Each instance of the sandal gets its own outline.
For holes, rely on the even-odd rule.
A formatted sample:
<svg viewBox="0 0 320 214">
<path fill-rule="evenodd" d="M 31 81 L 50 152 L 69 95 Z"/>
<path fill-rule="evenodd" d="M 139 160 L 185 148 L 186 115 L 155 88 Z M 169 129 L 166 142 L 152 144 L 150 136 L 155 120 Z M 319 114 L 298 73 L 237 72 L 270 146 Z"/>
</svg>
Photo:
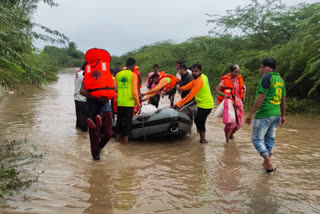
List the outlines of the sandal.
<svg viewBox="0 0 320 214">
<path fill-rule="evenodd" d="M 272 169 L 265 169 L 265 172 L 268 174 L 275 172 L 277 169 L 277 167 L 276 167 Z"/>
</svg>

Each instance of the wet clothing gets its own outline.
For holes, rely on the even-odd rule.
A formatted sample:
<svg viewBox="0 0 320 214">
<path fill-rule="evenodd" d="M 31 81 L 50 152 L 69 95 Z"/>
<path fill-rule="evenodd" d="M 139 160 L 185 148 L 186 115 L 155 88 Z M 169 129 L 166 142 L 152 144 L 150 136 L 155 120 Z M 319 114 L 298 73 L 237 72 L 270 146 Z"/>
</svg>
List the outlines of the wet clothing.
<svg viewBox="0 0 320 214">
<path fill-rule="evenodd" d="M 230 75 L 226 75 L 220 82 L 218 87 L 217 90 L 220 91 L 224 92 L 226 87 L 225 88 L 226 84 L 225 83 L 226 79 L 230 82 L 232 90 L 232 93 L 228 93 L 235 97 L 236 102 L 235 100 L 233 99 L 233 105 L 235 109 L 236 117 L 236 121 L 235 123 L 231 123 L 225 124 L 225 128 L 224 129 L 226 133 L 232 132 L 234 129 L 239 130 L 243 124 L 244 119 L 244 115 L 242 97 L 243 93 L 246 89 L 245 85 L 243 84 L 243 80 L 241 84 L 240 85 L 240 80 L 239 78 L 235 78 L 233 82 Z"/>
<path fill-rule="evenodd" d="M 99 156 L 100 152 L 101 149 L 107 144 L 109 140 L 112 136 L 112 114 L 109 100 L 108 100 L 103 107 L 102 110 L 103 111 L 101 116 L 102 120 L 102 126 L 100 127 L 97 126 L 96 129 L 93 129 L 89 128 L 89 135 L 90 139 L 91 153 L 93 157 L 95 157 Z"/>
<path fill-rule="evenodd" d="M 208 78 L 203 74 L 201 74 L 197 79 L 193 80 L 189 83 L 181 88 L 183 90 L 187 90 L 191 89 L 190 93 L 176 104 L 179 108 L 180 107 L 184 105 L 190 101 L 195 97 L 196 103 L 197 101 L 197 106 L 204 109 L 212 109 L 214 106 L 214 104 L 210 89 L 210 84 L 209 86 Z"/>
<path fill-rule="evenodd" d="M 204 74 L 201 74 L 198 78 L 193 80 L 189 83 L 181 88 L 183 91 L 192 89 L 191 90 L 187 95 L 186 97 L 185 97 L 176 104 L 179 108 L 180 107 L 190 102 L 194 97 L 198 106 L 196 115 L 194 119 L 197 129 L 198 133 L 207 131 L 206 130 L 205 126 L 206 120 L 211 111 L 214 106 L 213 98 L 212 97 L 209 84 L 208 79 Z"/>
<path fill-rule="evenodd" d="M 256 93 L 256 97 L 258 97 L 259 93 L 266 95 L 266 97 L 262 105 L 257 111 L 255 115 L 255 118 L 259 119 L 273 116 L 280 115 L 280 105 L 282 96 L 286 96 L 286 93 L 285 84 L 283 80 L 277 72 L 270 72 L 266 74 L 259 80 L 259 84 Z"/>
<path fill-rule="evenodd" d="M 254 119 L 252 123 L 252 142 L 254 146 L 261 156 L 267 155 L 271 156 L 272 155 L 272 151 L 274 144 L 274 140 L 276 128 L 279 126 L 281 118 L 280 115 L 276 115 L 278 116 L 273 116 L 265 118 L 259 119 Z"/>
<path fill-rule="evenodd" d="M 78 128 L 82 130 L 83 131 L 88 131 L 88 126 L 86 122 L 86 120 L 88 117 L 88 112 L 87 103 L 85 102 L 75 100 L 75 104 L 76 118 L 76 128 Z"/>
<path fill-rule="evenodd" d="M 208 115 L 211 113 L 212 109 L 205 109 L 198 107 L 197 110 L 196 117 L 195 115 L 194 121 L 196 125 L 196 127 L 198 132 L 205 132 L 206 130 L 205 125 Z"/>
<path fill-rule="evenodd" d="M 254 146 L 261 156 L 267 155 L 271 156 L 274 144 L 274 140 L 276 128 L 280 123 L 281 119 L 281 112 L 280 107 L 282 96 L 286 96 L 285 84 L 278 72 L 267 72 L 259 81 L 258 87 L 256 93 L 256 97 L 261 93 L 266 95 L 265 99 L 263 103 L 257 111 L 253 120 L 252 125 L 252 142 Z"/>
<path fill-rule="evenodd" d="M 242 100 L 245 89 L 245 88 L 242 75 L 237 75 L 233 81 L 230 73 L 228 73 L 228 74 L 222 77 L 221 76 L 221 81 L 218 87 L 220 91 L 226 95 L 227 95 L 231 96 L 230 100 L 234 101 L 234 97 L 237 96 Z M 224 100 L 224 96 L 223 96 L 219 94 L 218 99 L 218 104 L 219 104 Z"/>
<path fill-rule="evenodd" d="M 78 70 L 75 75 L 74 82 L 74 100 L 82 102 L 86 102 L 86 97 L 84 97 L 84 96 L 80 94 L 80 89 L 82 85 L 82 82 L 84 78 L 83 72 L 85 71 L 82 70 Z"/>
<path fill-rule="evenodd" d="M 90 98 L 87 98 L 88 117 L 94 121 L 95 121 L 95 116 L 97 115 L 101 115 L 103 110 L 103 108 L 105 104 L 105 102 Z"/>
<path fill-rule="evenodd" d="M 74 82 L 74 98 L 75 102 L 76 122 L 76 128 L 78 128 L 82 130 L 82 131 L 86 131 L 88 130 L 88 126 L 87 125 L 86 120 L 88 117 L 88 111 L 86 101 L 86 97 L 82 96 L 80 93 L 80 89 L 82 85 L 83 77 L 84 79 L 83 72 L 85 71 L 81 70 L 77 70 L 75 75 Z"/>
<path fill-rule="evenodd" d="M 120 134 L 122 136 L 129 136 L 130 133 L 132 128 L 132 124 L 133 112 L 134 111 L 133 107 L 124 107 L 118 106 L 117 117 L 116 134 Z"/>
<path fill-rule="evenodd" d="M 122 136 L 129 136 L 130 132 L 131 132 L 133 112 L 134 112 L 134 105 L 140 106 L 137 84 L 137 75 L 133 72 L 129 70 L 123 70 L 117 74 L 115 80 L 118 93 L 117 102 L 117 118 L 116 133 Z"/>
</svg>

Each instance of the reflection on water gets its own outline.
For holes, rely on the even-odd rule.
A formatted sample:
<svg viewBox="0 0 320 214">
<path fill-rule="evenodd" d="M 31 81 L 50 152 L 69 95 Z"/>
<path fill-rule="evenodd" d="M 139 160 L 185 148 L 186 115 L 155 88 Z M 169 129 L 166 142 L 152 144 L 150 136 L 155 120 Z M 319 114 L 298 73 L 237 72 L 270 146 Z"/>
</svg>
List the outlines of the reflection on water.
<svg viewBox="0 0 320 214">
<path fill-rule="evenodd" d="M 200 146 L 194 127 L 192 135 L 179 140 L 173 140 L 150 142 L 131 142 L 127 145 L 117 144 L 113 138 L 102 152 L 100 161 L 92 161 L 90 153 L 88 134 L 76 130 L 73 95 L 73 71 L 69 69 L 61 73 L 57 82 L 42 88 L 25 87 L 23 91 L 0 98 L 0 127 L 7 136 L 14 138 L 27 137 L 30 143 L 36 145 L 40 151 L 46 155 L 41 164 L 25 166 L 27 170 L 35 169 L 41 173 L 38 182 L 29 189 L 0 202 L 0 213 L 153 213 L 320 213 L 319 183 L 320 179 L 320 154 L 319 150 L 320 128 L 319 117 L 299 116 L 289 116 L 287 126 L 278 128 L 273 160 L 278 167 L 277 172 L 271 175 L 264 174 L 261 166 L 262 160 L 250 142 L 250 128 L 246 125 L 237 133 L 234 141 L 228 144 L 224 143 L 223 126 L 220 119 L 209 115 L 207 128 L 209 144 Z M 165 101 L 162 106 L 168 105 Z"/>
</svg>

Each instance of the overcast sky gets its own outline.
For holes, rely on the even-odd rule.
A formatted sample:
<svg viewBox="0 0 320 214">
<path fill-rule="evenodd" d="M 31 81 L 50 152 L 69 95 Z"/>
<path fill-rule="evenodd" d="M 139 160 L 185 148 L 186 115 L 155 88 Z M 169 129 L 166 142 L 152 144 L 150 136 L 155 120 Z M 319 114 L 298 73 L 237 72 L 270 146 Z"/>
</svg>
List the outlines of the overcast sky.
<svg viewBox="0 0 320 214">
<path fill-rule="evenodd" d="M 239 5 L 243 6 L 249 4 L 250 0 L 54 0 L 60 5 L 54 8 L 41 3 L 33 17 L 34 21 L 64 34 L 72 41 L 76 43 L 78 48 L 84 52 L 92 47 L 103 48 L 109 51 L 111 55 L 115 55 L 119 56 L 125 53 L 139 48 L 144 45 L 148 45 L 160 41 L 171 40 L 177 43 L 182 42 L 192 37 L 207 35 L 211 27 L 206 22 L 207 18 L 206 13 L 223 15 L 227 9 L 234 9 Z M 283 2 L 290 6 L 303 2 L 310 3 L 319 2 L 319 0 L 283 0 Z M 45 45 L 50 45 L 52 44 L 39 41 L 35 42 L 36 47 L 41 48 Z"/>
</svg>

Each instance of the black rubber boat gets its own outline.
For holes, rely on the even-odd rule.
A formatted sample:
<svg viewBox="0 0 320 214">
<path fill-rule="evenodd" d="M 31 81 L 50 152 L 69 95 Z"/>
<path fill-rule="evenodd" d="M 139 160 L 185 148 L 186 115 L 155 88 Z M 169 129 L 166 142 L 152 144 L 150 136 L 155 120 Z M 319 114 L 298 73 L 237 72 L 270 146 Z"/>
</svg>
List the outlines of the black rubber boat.
<svg viewBox="0 0 320 214">
<path fill-rule="evenodd" d="M 151 114 L 144 114 L 133 117 L 132 122 L 132 130 L 129 138 L 132 139 L 151 138 L 159 136 L 181 136 L 185 135 L 190 132 L 192 124 L 191 120 L 187 115 L 172 108 L 162 108 Z M 116 119 L 113 123 L 113 131 L 115 134 Z"/>
</svg>

